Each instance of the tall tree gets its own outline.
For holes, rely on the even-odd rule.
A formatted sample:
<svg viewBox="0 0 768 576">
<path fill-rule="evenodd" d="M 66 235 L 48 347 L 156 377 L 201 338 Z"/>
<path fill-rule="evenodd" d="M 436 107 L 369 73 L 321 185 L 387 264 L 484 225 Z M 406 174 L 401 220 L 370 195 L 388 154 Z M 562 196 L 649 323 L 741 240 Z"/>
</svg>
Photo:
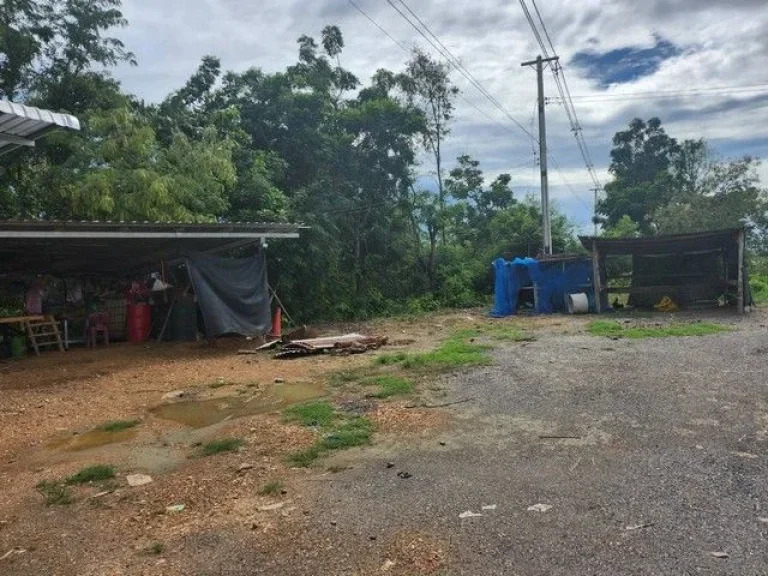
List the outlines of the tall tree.
<svg viewBox="0 0 768 576">
<path fill-rule="evenodd" d="M 427 54 L 416 48 L 411 59 L 407 64 L 405 73 L 399 76 L 399 83 L 410 102 L 414 103 L 424 111 L 426 122 L 422 136 L 424 148 L 433 155 L 436 167 L 438 202 L 440 213 L 442 239 L 445 244 L 444 220 L 445 216 L 445 191 L 443 179 L 443 164 L 442 147 L 445 139 L 450 132 L 450 123 L 453 117 L 455 96 L 459 93 L 459 89 L 451 83 L 449 75 L 450 70 L 449 66 L 433 59 Z"/>
<path fill-rule="evenodd" d="M 653 233 L 652 213 L 659 207 L 670 201 L 672 189 L 669 179 L 670 169 L 679 151 L 679 145 L 676 140 L 667 135 L 658 118 L 651 118 L 647 123 L 637 117 L 630 124 L 628 130 L 618 132 L 614 137 L 609 170 L 614 179 L 605 186 L 606 197 L 598 203 L 598 212 L 605 217 L 604 223 L 609 228 L 617 224 L 625 214 L 638 224 L 644 233 Z"/>
</svg>

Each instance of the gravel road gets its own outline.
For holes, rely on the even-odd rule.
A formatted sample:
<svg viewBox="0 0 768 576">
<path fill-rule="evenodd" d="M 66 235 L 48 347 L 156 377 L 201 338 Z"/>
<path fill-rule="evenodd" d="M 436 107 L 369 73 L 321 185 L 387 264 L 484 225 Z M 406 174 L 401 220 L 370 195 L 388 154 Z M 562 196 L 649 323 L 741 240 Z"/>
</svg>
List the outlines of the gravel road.
<svg viewBox="0 0 768 576">
<path fill-rule="evenodd" d="M 353 468 L 312 481 L 313 500 L 286 546 L 273 555 L 260 554 L 238 545 L 237 538 L 199 536 L 187 546 L 190 574 L 353 574 L 534 575 L 765 574 L 768 569 L 768 332 L 755 318 L 738 323 L 735 332 L 703 337 L 614 341 L 585 335 L 542 334 L 534 343 L 500 345 L 494 351 L 495 365 L 447 377 L 448 400 L 472 399 L 452 407 L 453 421 L 447 430 L 401 442 L 383 442 L 369 449 L 342 455 Z M 544 512 L 527 509 L 536 503 L 552 506 Z M 459 517 L 468 510 L 481 516 Z"/>
</svg>

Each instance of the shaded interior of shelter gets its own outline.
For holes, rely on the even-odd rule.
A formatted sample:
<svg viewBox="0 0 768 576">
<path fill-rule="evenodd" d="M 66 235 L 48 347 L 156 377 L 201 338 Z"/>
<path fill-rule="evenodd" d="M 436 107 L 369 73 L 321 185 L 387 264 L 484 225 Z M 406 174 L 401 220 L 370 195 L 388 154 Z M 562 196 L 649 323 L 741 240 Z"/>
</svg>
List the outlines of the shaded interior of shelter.
<svg viewBox="0 0 768 576">
<path fill-rule="evenodd" d="M 595 282 L 595 296 L 600 295 L 601 309 L 624 304 L 640 308 L 652 308 L 666 296 L 679 308 L 734 306 L 740 311 L 752 304 L 744 253 L 746 230 L 741 228 L 699 233 L 635 238 L 580 237 L 582 244 L 591 252 L 594 270 L 599 272 L 599 282 Z"/>
<path fill-rule="evenodd" d="M 149 304 L 150 314 L 144 313 L 141 341 L 147 338 L 182 341 L 196 340 L 200 334 L 209 335 L 201 314 L 201 297 L 193 288 L 187 265 L 205 255 L 266 260 L 266 241 L 297 238 L 302 225 L 283 223 L 181 223 L 38 221 L 0 221 L 0 310 L 13 310 L 4 314 L 6 322 L 0 328 L 0 357 L 11 353 L 12 340 L 21 338 L 25 324 L 13 325 L 8 322 L 26 319 L 37 321 L 39 313 L 54 319 L 62 336 L 64 349 L 71 344 L 88 343 L 90 316 L 97 312 L 106 314 L 106 333 L 110 341 L 131 340 L 131 313 L 133 304 Z M 260 318 L 258 334 L 268 329 L 269 307 L 268 287 L 265 280 L 248 293 L 261 295 L 262 305 L 248 314 Z M 24 301 L 24 315 L 21 310 L 21 302 L 39 279 L 44 279 L 45 288 L 41 311 L 30 311 Z M 240 296 L 231 291 L 228 304 L 240 306 Z M 140 284 L 148 292 L 137 296 L 132 290 L 133 284 Z M 34 345 L 27 330 L 25 341 Z M 152 288 L 161 279 L 163 288 Z M 226 283 L 228 276 L 222 276 L 221 281 Z M 55 344 L 58 337 L 46 345 Z"/>
</svg>

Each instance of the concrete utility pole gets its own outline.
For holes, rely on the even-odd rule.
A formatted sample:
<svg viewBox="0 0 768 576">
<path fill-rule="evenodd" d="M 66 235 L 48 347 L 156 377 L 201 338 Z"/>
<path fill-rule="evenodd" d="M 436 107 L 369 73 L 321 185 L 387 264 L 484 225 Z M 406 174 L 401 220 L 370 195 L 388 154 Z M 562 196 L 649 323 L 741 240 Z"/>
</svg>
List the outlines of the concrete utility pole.
<svg viewBox="0 0 768 576">
<path fill-rule="evenodd" d="M 521 63 L 521 66 L 526 66 L 535 65 L 537 74 L 538 99 L 539 139 L 540 157 L 541 185 L 542 222 L 544 241 L 544 255 L 552 255 L 552 237 L 549 204 L 547 162 L 544 89 L 543 80 L 543 75 L 544 63 L 559 60 L 559 57 L 542 58 L 540 55 L 534 60 Z"/>
<path fill-rule="evenodd" d="M 598 195 L 601 188 L 595 187 L 590 190 L 594 192 L 594 212 L 593 216 L 594 232 L 594 237 L 598 236 L 598 226 L 597 217 L 598 213 L 597 211 L 598 199 Z"/>
</svg>

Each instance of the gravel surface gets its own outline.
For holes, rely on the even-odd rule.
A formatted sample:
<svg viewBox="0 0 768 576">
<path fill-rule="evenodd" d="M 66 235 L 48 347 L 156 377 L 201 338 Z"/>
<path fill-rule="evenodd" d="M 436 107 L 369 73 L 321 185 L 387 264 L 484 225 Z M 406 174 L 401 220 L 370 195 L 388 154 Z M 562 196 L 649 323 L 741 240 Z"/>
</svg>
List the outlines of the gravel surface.
<svg viewBox="0 0 768 576">
<path fill-rule="evenodd" d="M 705 337 L 613 341 L 581 334 L 542 332 L 535 343 L 502 345 L 494 351 L 495 365 L 448 377 L 449 400 L 473 399 L 452 407 L 455 418 L 449 430 L 343 455 L 352 468 L 313 483 L 314 503 L 286 539 L 289 544 L 267 556 L 247 549 L 237 539 L 197 540 L 187 566 L 190 574 L 351 574 L 538 575 L 713 574 L 763 575 L 768 565 L 768 390 L 764 374 L 768 365 L 768 335 L 758 314 L 737 323 L 735 332 Z M 527 509 L 538 503 L 552 506 L 545 512 Z"/>
<path fill-rule="evenodd" d="M 106 356 L 115 366 L 73 365 L 63 374 L 47 356 L 26 366 L 40 369 L 41 380 L 21 379 L 23 366 L 0 383 L 9 403 L 4 411 L 0 556 L 17 546 L 26 550 L 0 559 L 0 574 L 309 575 L 575 575 L 658 574 L 765 575 L 768 564 L 768 390 L 765 379 L 768 357 L 767 314 L 761 310 L 744 319 L 716 314 L 705 319 L 732 323 L 736 331 L 703 337 L 614 341 L 585 334 L 586 320 L 556 316 L 511 321 L 536 335 L 536 342 L 494 344 L 494 363 L 421 385 L 424 402 L 451 406 L 432 410 L 404 408 L 410 401 L 383 402 L 371 416 L 379 427 L 374 446 L 340 452 L 310 470 L 285 470 L 281 460 L 286 451 L 309 441 L 310 430 L 282 426 L 273 414 L 223 423 L 214 434 L 244 437 L 247 443 L 240 453 L 176 463 L 171 471 L 152 471 L 153 484 L 104 496 L 97 507 L 86 498 L 98 488 L 83 487 L 82 500 L 69 507 L 44 508 L 32 487 L 38 479 L 71 472 L 80 461 L 44 462 L 40 443 L 62 427 L 86 427 L 111 418 L 139 413 L 147 428 L 126 451 L 174 449 L 174 435 L 145 411 L 166 390 L 209 382 L 222 372 L 236 382 L 269 381 L 275 372 L 297 381 L 330 370 L 362 364 L 370 359 L 324 359 L 319 363 L 249 363 L 224 351 L 142 352 L 125 359 L 112 352 Z M 482 321 L 464 314 L 387 326 L 390 337 L 416 338 L 415 348 L 425 347 L 454 330 Z M 258 488 L 277 478 L 285 479 L 286 495 L 262 496 Z M 122 453 L 83 453 L 83 461 Z M 165 508 L 182 502 L 185 511 L 170 515 Z M 161 554 L 146 553 L 156 541 L 165 545 Z M 132 458 L 115 461 L 124 473 Z M 149 375 L 151 391 L 138 375 Z M 244 461 L 255 468 L 238 472 Z M 705 317 L 686 313 L 684 321 Z"/>
</svg>

